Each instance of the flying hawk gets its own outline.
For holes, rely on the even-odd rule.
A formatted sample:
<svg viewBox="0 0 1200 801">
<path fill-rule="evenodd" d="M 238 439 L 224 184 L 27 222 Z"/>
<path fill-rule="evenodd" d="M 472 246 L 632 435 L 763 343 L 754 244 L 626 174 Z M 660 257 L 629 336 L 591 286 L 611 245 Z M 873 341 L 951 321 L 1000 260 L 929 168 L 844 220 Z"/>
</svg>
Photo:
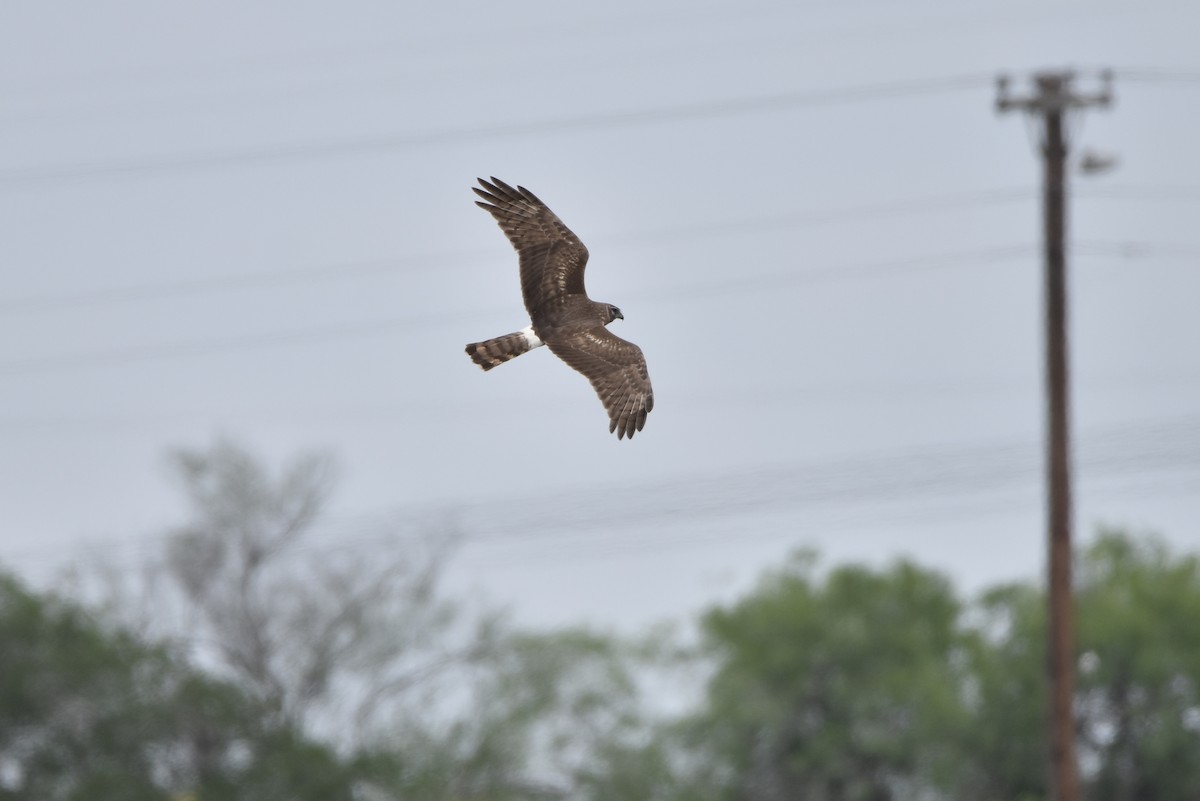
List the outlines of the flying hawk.
<svg viewBox="0 0 1200 801">
<path fill-rule="evenodd" d="M 616 306 L 591 300 L 585 292 L 584 273 L 589 250 L 543 202 L 522 186 L 512 187 L 493 177 L 490 182 L 479 178 L 482 189 L 473 187 L 473 191 L 484 200 L 475 202 L 493 216 L 518 253 L 523 297 L 532 324 L 520 331 L 466 346 L 466 353 L 485 371 L 543 344 L 590 381 L 610 417 L 609 432 L 616 432 L 620 439 L 642 430 L 653 405 L 653 394 L 644 357 L 639 347 L 610 333 L 605 326 L 624 315 Z"/>
</svg>

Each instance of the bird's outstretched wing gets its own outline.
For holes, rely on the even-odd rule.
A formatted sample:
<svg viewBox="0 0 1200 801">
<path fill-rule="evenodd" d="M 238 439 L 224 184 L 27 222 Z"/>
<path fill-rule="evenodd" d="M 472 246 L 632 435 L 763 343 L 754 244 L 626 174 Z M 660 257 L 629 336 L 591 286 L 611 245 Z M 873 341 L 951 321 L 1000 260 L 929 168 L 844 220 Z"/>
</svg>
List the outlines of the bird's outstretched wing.
<svg viewBox="0 0 1200 801">
<path fill-rule="evenodd" d="M 490 182 L 479 178 L 482 189 L 473 187 L 473 191 L 484 200 L 475 203 L 491 213 L 519 255 L 522 292 L 527 311 L 534 317 L 536 310 L 549 300 L 564 294 L 586 295 L 584 284 L 584 272 L 588 256 L 587 249 L 574 233 L 539 199 L 523 187 L 514 188 L 493 177 Z"/>
<path fill-rule="evenodd" d="M 653 409 L 653 393 L 644 356 L 638 346 L 614 335 L 601 325 L 592 329 L 553 338 L 546 342 L 547 346 L 570 366 L 588 378 L 608 413 L 610 421 L 610 432 L 617 432 L 618 438 L 631 437 L 643 429 L 648 413 Z"/>
</svg>

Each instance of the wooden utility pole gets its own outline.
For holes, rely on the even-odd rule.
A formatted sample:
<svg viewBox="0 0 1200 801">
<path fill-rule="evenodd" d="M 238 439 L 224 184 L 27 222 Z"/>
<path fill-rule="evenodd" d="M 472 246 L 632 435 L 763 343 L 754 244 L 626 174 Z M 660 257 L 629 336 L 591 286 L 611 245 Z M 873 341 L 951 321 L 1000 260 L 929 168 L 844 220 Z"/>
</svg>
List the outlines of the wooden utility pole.
<svg viewBox="0 0 1200 801">
<path fill-rule="evenodd" d="M 998 79 L 997 109 L 1001 112 L 1020 110 L 1040 119 L 1044 177 L 1043 197 L 1045 264 L 1044 302 L 1045 306 L 1045 371 L 1047 402 L 1046 432 L 1047 438 L 1048 609 L 1047 670 L 1050 691 L 1049 757 L 1052 797 L 1058 801 L 1078 801 L 1079 789 L 1073 708 L 1074 686 L 1074 648 L 1072 615 L 1071 474 L 1067 321 L 1066 241 L 1066 164 L 1069 146 L 1064 122 L 1069 111 L 1093 106 L 1106 107 L 1111 103 L 1111 75 L 1105 72 L 1102 91 L 1088 96 L 1073 91 L 1074 72 L 1038 72 L 1034 77 L 1035 95 L 1021 98 L 1009 96 L 1009 78 Z"/>
</svg>

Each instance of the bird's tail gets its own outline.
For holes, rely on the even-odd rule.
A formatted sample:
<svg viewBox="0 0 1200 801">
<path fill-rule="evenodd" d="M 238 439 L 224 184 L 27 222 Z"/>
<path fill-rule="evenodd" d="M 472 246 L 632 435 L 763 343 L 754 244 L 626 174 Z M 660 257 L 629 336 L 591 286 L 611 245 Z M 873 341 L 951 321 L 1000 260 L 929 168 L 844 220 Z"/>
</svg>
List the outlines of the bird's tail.
<svg viewBox="0 0 1200 801">
<path fill-rule="evenodd" d="M 465 350 L 474 362 L 487 371 L 536 347 L 545 344 L 532 332 L 532 326 L 523 330 L 481 342 L 468 344 Z"/>
</svg>

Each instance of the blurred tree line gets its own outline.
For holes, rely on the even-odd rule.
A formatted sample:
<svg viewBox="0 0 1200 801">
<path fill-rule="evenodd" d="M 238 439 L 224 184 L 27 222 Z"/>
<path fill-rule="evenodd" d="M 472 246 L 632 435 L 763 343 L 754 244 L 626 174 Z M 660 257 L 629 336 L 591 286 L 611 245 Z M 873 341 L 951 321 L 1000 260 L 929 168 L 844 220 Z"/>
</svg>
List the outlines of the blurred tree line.
<svg viewBox="0 0 1200 801">
<path fill-rule="evenodd" d="M 332 487 L 333 465 L 323 456 L 301 457 L 276 474 L 236 445 L 221 442 L 209 450 L 177 453 L 174 460 L 191 512 L 139 574 L 116 573 L 97 598 L 95 582 L 58 594 L 35 594 L 11 577 L 0 578 L 0 799 L 466 801 L 582 799 L 589 801 L 887 801 L 964 798 L 1011 801 L 1046 798 L 1043 665 L 1044 601 L 1041 586 L 1028 582 L 999 586 L 968 602 L 943 575 L 903 560 L 881 570 L 849 565 L 822 572 L 813 554 L 797 554 L 738 602 L 705 612 L 686 648 L 659 631 L 634 642 L 587 630 L 521 632 L 496 615 L 474 615 L 444 596 L 438 582 L 446 551 L 441 539 L 383 538 L 374 553 L 317 546 L 312 536 Z M 1106 530 L 1078 555 L 1078 712 L 1081 767 L 1091 801 L 1200 800 L 1200 561 L 1151 539 Z"/>
</svg>

